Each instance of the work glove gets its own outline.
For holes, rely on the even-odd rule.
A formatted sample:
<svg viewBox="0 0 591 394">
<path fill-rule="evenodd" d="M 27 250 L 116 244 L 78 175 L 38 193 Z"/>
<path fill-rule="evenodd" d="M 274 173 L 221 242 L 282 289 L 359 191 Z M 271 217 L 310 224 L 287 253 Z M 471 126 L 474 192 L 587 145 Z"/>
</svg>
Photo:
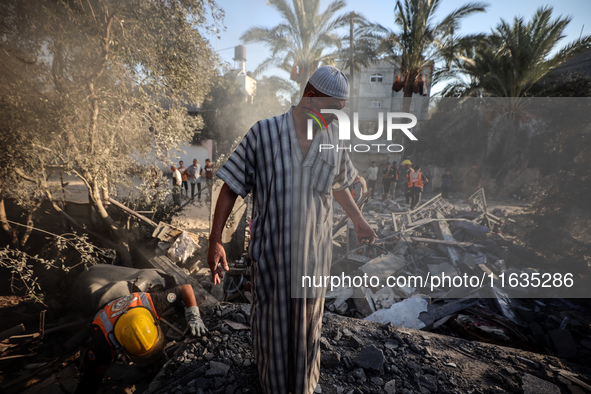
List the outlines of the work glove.
<svg viewBox="0 0 591 394">
<path fill-rule="evenodd" d="M 193 306 L 185 308 L 185 315 L 187 323 L 187 328 L 193 336 L 200 336 L 206 333 L 207 329 L 202 320 L 200 316 L 200 312 L 198 306 Z"/>
</svg>

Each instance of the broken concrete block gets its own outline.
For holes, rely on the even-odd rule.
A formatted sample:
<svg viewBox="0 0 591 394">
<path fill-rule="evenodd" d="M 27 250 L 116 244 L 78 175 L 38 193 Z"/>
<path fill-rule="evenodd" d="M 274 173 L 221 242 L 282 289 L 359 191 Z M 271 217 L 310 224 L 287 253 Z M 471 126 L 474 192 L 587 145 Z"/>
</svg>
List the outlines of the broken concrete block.
<svg viewBox="0 0 591 394">
<path fill-rule="evenodd" d="M 426 312 L 428 303 L 425 299 L 418 297 L 413 297 L 402 301 L 391 306 L 391 308 L 379 310 L 368 316 L 365 320 L 377 322 L 385 324 L 391 323 L 396 326 L 418 329 L 425 327 L 425 323 L 419 319 L 420 312 Z"/>
<path fill-rule="evenodd" d="M 326 368 L 331 369 L 336 368 L 340 365 L 341 359 L 341 358 L 340 354 L 332 351 L 326 351 L 321 353 L 321 364 L 322 368 Z"/>
<path fill-rule="evenodd" d="M 427 264 L 428 269 L 432 276 L 440 276 L 444 274 L 448 276 L 455 276 L 458 274 L 455 268 L 450 264 L 446 262 L 438 264 Z"/>
<path fill-rule="evenodd" d="M 210 361 L 210 369 L 206 371 L 205 377 L 206 376 L 208 377 L 213 376 L 222 376 L 222 377 L 226 375 L 230 368 L 229 366 L 223 363 L 214 361 Z"/>
<path fill-rule="evenodd" d="M 353 298 L 353 301 L 358 312 L 363 316 L 368 316 L 372 314 L 373 312 L 368 300 L 364 297 L 362 298 Z"/>
<path fill-rule="evenodd" d="M 362 368 L 378 372 L 382 370 L 385 360 L 384 355 L 381 349 L 377 348 L 374 344 L 362 350 L 354 357 L 352 361 L 357 365 Z"/>
<path fill-rule="evenodd" d="M 394 254 L 389 254 L 378 257 L 361 266 L 361 270 L 369 276 L 375 276 L 383 278 L 393 275 L 401 268 L 407 264 L 405 258 Z"/>
<path fill-rule="evenodd" d="M 388 394 L 395 394 L 396 392 L 396 381 L 397 380 L 393 379 L 389 381 L 384 385 L 384 392 Z"/>
</svg>

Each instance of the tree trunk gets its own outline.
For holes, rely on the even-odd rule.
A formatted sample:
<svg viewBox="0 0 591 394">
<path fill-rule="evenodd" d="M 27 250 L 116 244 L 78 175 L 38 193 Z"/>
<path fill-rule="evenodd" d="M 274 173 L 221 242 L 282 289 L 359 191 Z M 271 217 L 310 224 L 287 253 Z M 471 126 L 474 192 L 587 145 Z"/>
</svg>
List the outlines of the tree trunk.
<svg viewBox="0 0 591 394">
<path fill-rule="evenodd" d="M 92 205 L 103 222 L 103 223 L 107 225 L 110 231 L 111 238 L 115 240 L 115 248 L 121 260 L 122 264 L 127 267 L 133 267 L 130 250 L 128 233 L 119 227 L 106 210 L 102 200 L 101 189 L 96 180 L 90 180 L 88 184 L 90 187 L 89 193 Z"/>
<path fill-rule="evenodd" d="M 7 234 L 10 238 L 10 241 L 13 246 L 18 246 L 18 234 L 16 230 L 12 228 L 8 221 L 5 209 L 5 205 L 3 196 L 1 194 L 2 190 L 0 188 L 0 223 L 3 229 Z"/>
<path fill-rule="evenodd" d="M 415 69 L 410 69 L 406 74 L 404 82 L 403 93 L 403 105 L 402 112 L 410 112 L 412 96 L 413 95 L 414 83 L 416 77 L 419 71 Z"/>
</svg>

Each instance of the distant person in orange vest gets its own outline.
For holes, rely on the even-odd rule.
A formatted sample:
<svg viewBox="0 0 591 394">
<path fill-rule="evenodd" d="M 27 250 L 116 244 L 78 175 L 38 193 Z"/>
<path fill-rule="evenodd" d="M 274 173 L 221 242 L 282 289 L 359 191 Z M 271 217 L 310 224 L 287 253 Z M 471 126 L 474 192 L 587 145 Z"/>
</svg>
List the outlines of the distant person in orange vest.
<svg viewBox="0 0 591 394">
<path fill-rule="evenodd" d="M 424 184 L 428 183 L 428 180 L 421 171 L 420 165 L 416 165 L 414 171 L 409 174 L 409 182 L 407 186 L 409 187 L 411 200 L 411 204 L 410 208 L 411 210 L 417 207 L 420 202 L 423 190 Z"/>
<path fill-rule="evenodd" d="M 92 324 L 94 332 L 90 343 L 82 357 L 81 370 L 82 376 L 75 393 L 80 394 L 94 393 L 98 392 L 104 375 L 111 362 L 120 354 L 124 354 L 137 365 L 144 366 L 154 363 L 162 355 L 165 343 L 165 339 L 159 324 L 160 317 L 164 312 L 172 307 L 180 306 L 182 301 L 185 307 L 185 315 L 187 323 L 187 330 L 194 336 L 202 336 L 207 330 L 200 316 L 192 286 L 188 284 L 160 292 L 137 292 L 117 298 L 109 302 L 96 314 Z"/>
</svg>

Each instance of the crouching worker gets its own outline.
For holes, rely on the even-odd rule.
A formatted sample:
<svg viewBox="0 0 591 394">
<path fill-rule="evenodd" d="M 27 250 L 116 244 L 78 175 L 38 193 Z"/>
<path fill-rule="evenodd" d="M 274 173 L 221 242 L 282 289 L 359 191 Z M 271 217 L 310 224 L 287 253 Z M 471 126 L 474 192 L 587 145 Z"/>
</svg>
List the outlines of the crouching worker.
<svg viewBox="0 0 591 394">
<path fill-rule="evenodd" d="M 173 289 L 160 292 L 137 292 L 117 298 L 109 302 L 96 314 L 92 324 L 94 332 L 89 345 L 82 357 L 81 369 L 82 377 L 75 393 L 96 393 L 109 365 L 119 354 L 123 353 L 137 365 L 144 366 L 154 363 L 163 353 L 165 340 L 159 324 L 159 316 L 169 308 L 180 305 L 180 299 L 184 304 L 187 323 L 187 330 L 194 336 L 200 336 L 206 332 L 206 328 L 200 316 L 192 286 L 187 284 Z"/>
</svg>

